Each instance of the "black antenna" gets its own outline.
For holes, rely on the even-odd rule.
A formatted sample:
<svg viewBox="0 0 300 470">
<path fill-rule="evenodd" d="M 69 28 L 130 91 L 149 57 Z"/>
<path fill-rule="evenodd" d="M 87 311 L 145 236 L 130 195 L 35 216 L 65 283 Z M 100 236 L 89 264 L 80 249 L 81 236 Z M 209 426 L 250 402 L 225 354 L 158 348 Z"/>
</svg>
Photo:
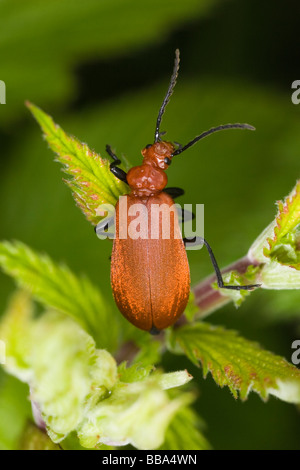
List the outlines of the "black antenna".
<svg viewBox="0 0 300 470">
<path fill-rule="evenodd" d="M 209 135 L 219 131 L 230 129 L 243 129 L 254 130 L 256 129 L 252 126 L 248 124 L 243 124 L 237 123 L 235 124 L 231 124 L 221 125 L 204 132 L 198 136 L 197 135 L 194 139 L 184 146 L 179 148 L 173 152 L 172 157 L 176 155 L 178 155 L 193 145 L 200 140 L 208 136 Z"/>
<path fill-rule="evenodd" d="M 180 58 L 180 54 L 179 49 L 176 49 L 175 54 L 175 59 L 173 71 L 168 89 L 160 109 L 159 112 L 156 123 L 155 137 L 154 141 L 155 143 L 159 141 L 161 133 L 160 132 L 160 126 L 162 118 L 163 115 L 166 107 L 172 94 L 175 86 L 178 74 Z"/>
</svg>

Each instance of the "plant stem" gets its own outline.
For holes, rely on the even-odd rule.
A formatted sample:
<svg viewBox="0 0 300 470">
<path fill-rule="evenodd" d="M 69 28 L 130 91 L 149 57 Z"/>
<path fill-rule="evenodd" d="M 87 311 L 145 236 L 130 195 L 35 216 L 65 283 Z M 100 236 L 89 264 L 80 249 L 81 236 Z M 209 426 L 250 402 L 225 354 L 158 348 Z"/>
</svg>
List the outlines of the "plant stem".
<svg viewBox="0 0 300 470">
<path fill-rule="evenodd" d="M 197 313 L 195 318 L 203 318 L 218 309 L 225 305 L 231 301 L 230 297 L 225 295 L 219 290 L 214 289 L 212 285 L 217 279 L 215 274 L 209 276 L 199 283 L 195 285 L 192 289 L 195 299 L 195 303 L 199 308 L 199 312 Z M 256 266 L 260 264 L 256 262 L 247 255 L 242 258 L 236 261 L 222 270 L 222 274 L 231 271 L 236 271 L 241 274 L 244 274 L 247 270 L 248 266 L 252 265 Z"/>
</svg>

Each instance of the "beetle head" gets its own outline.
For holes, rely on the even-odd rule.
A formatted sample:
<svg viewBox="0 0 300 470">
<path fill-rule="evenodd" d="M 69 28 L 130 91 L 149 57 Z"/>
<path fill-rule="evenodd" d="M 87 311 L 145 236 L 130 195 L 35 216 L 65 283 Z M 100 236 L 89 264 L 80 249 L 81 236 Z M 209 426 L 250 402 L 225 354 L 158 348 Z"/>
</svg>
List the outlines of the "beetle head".
<svg viewBox="0 0 300 470">
<path fill-rule="evenodd" d="M 170 142 L 162 141 L 158 141 L 153 144 L 149 144 L 142 150 L 142 154 L 144 158 L 143 163 L 148 164 L 152 166 L 157 167 L 163 170 L 167 169 L 171 163 L 172 155 L 175 150 L 174 145 Z"/>
</svg>

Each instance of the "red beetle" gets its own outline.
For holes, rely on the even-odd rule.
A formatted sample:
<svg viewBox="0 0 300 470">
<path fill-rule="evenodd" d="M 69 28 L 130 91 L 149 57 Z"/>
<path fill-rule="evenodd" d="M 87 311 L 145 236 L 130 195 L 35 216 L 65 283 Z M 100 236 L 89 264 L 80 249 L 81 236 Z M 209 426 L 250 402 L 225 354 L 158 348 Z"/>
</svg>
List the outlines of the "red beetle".
<svg viewBox="0 0 300 470">
<path fill-rule="evenodd" d="M 171 208 L 174 204 L 173 198 L 183 194 L 181 188 L 166 188 L 167 176 L 165 172 L 171 163 L 173 157 L 181 153 L 204 137 L 220 130 L 236 128 L 254 130 L 249 124 L 226 124 L 211 129 L 196 137 L 183 147 L 161 140 L 160 124 L 165 108 L 168 103 L 176 82 L 179 66 L 179 50 L 176 50 L 175 64 L 169 87 L 158 114 L 156 125 L 154 143 L 146 146 L 142 151 L 143 163 L 130 169 L 127 174 L 117 166 L 122 163 L 107 144 L 106 149 L 114 161 L 109 167 L 116 177 L 129 185 L 131 192 L 126 196 L 125 213 L 120 213 L 120 202 L 116 206 L 116 228 L 111 261 L 111 282 L 114 298 L 121 313 L 135 326 L 154 334 L 174 324 L 184 311 L 189 298 L 190 288 L 190 279 L 189 266 L 184 244 L 191 241 L 177 236 L 179 227 L 176 212 L 170 211 L 168 216 L 170 228 L 170 238 L 162 238 L 161 233 L 163 219 L 159 218 L 157 228 L 160 234 L 158 238 L 152 238 L 154 216 L 151 211 L 154 206 L 160 209 L 164 204 Z M 142 210 L 138 220 L 144 222 L 148 237 L 134 238 L 128 236 L 128 227 L 135 217 L 131 215 L 131 207 L 137 203 Z M 207 247 L 216 275 L 219 288 L 231 289 L 252 289 L 260 285 L 248 285 L 242 286 L 224 285 L 221 273 L 209 244 L 204 238 L 197 237 L 199 241 Z M 125 228 L 120 225 L 119 220 L 127 221 L 126 237 L 120 236 L 120 232 Z M 101 231 L 104 225 L 100 221 L 95 232 Z"/>
</svg>

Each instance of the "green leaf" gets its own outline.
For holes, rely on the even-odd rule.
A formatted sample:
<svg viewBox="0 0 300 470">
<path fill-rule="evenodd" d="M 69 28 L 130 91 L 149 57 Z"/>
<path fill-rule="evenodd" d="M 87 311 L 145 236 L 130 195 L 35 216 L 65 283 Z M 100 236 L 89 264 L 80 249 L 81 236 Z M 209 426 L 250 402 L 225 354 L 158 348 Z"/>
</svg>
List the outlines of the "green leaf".
<svg viewBox="0 0 300 470">
<path fill-rule="evenodd" d="M 260 277 L 262 283 L 262 287 L 268 289 L 276 289 L 280 290 L 285 289 L 300 289 L 300 271 L 289 266 L 284 265 L 276 261 L 271 261 L 263 266 Z"/>
<path fill-rule="evenodd" d="M 190 407 L 185 407 L 180 409 L 173 419 L 168 428 L 166 433 L 166 437 L 164 443 L 160 448 L 160 450 L 211 450 L 211 446 L 202 433 L 204 426 L 203 422 L 194 410 Z"/>
<path fill-rule="evenodd" d="M 76 432 L 72 432 L 62 441 L 60 443 L 60 447 L 64 450 L 91 450 L 84 447 L 80 445 L 79 439 Z M 97 450 L 116 450 L 115 448 L 111 446 L 101 445 L 96 445 L 98 446 L 94 449 Z"/>
<path fill-rule="evenodd" d="M 4 362 L 6 371 L 11 372 L 21 380 L 26 382 L 30 380 L 30 376 L 31 374 L 28 359 L 29 353 L 30 353 L 31 343 L 26 333 L 28 329 L 28 324 L 35 314 L 33 303 L 28 293 L 24 291 L 17 291 L 11 298 L 3 318 L 0 325 L 0 339 L 5 345 L 5 360 Z"/>
<path fill-rule="evenodd" d="M 86 414 L 86 418 L 78 430 L 81 445 L 90 448 L 95 447 L 99 441 L 107 445 L 115 445 L 122 446 L 130 444 L 139 449 L 155 449 L 162 445 L 166 431 L 171 421 L 180 408 L 190 402 L 190 395 L 182 394 L 174 399 L 170 399 L 167 392 L 162 389 L 156 375 L 141 381 L 125 384 L 121 382 L 114 387 L 109 397 L 101 401 Z"/>
<path fill-rule="evenodd" d="M 278 213 L 274 221 L 262 232 L 249 249 L 248 256 L 250 260 L 257 264 L 260 263 L 260 271 L 258 275 L 258 279 L 261 283 L 262 287 L 268 289 L 300 289 L 300 233 L 299 229 L 300 219 L 300 180 L 296 185 L 289 195 L 284 200 L 277 203 L 278 207 Z"/>
<path fill-rule="evenodd" d="M 119 380 L 125 383 L 130 383 L 142 380 L 149 376 L 150 372 L 153 370 L 153 366 L 142 367 L 140 364 L 133 364 L 132 366 L 128 367 L 126 361 L 123 361 L 118 367 Z"/>
<path fill-rule="evenodd" d="M 275 221 L 274 236 L 267 238 L 268 246 L 264 248 L 264 255 L 272 259 L 276 259 L 282 264 L 288 265 L 300 271 L 299 231 L 298 233 L 297 229 L 300 223 L 300 180 L 299 180 L 290 195 L 285 198 L 284 202 L 280 201 L 277 203 L 278 207 L 278 213 Z"/>
<path fill-rule="evenodd" d="M 70 316 L 74 319 L 96 339 L 98 346 L 112 350 L 116 349 L 118 338 L 118 318 L 114 318 L 109 305 L 98 289 L 85 276 L 77 277 L 67 266 L 55 263 L 47 255 L 38 253 L 19 241 L 0 243 L 0 265 L 4 271 L 15 279 L 18 285 L 28 289 L 35 299 L 47 307 L 52 307 Z"/>
<path fill-rule="evenodd" d="M 300 180 L 299 180 L 290 195 L 286 197 L 284 202 L 280 201 L 277 203 L 279 212 L 276 218 L 276 228 L 274 229 L 275 235 L 274 239 L 270 241 L 270 248 L 280 239 L 296 228 L 300 222 Z"/>
<path fill-rule="evenodd" d="M 249 263 L 246 270 L 242 273 L 235 270 L 229 271 L 222 274 L 225 285 L 234 285 L 241 286 L 258 283 L 257 277 L 260 273 L 260 269 L 257 265 L 256 267 L 250 264 Z M 238 307 L 240 306 L 247 296 L 249 296 L 252 290 L 237 290 L 223 289 L 218 287 L 217 282 L 213 282 L 213 287 L 219 291 L 221 295 L 233 301 L 235 306 Z"/>
<path fill-rule="evenodd" d="M 140 364 L 134 364 L 128 367 L 125 361 L 118 366 L 118 372 L 120 381 L 126 383 L 131 383 L 135 382 L 142 381 L 149 377 L 150 373 L 154 370 L 153 366 L 149 366 L 144 367 Z M 161 387 L 165 390 L 180 386 L 185 384 L 189 382 L 193 378 L 186 369 L 181 371 L 172 372 L 163 374 L 160 372 L 158 372 L 157 380 Z"/>
<path fill-rule="evenodd" d="M 179 409 L 191 402 L 191 394 L 177 394 L 173 399 L 168 390 L 185 384 L 191 380 L 191 376 L 185 371 L 179 371 L 166 374 L 156 371 L 150 375 L 149 367 L 143 370 L 135 365 L 126 370 L 124 364 L 118 369 L 115 359 L 105 349 L 96 349 L 94 340 L 73 320 L 58 312 L 48 311 L 36 318 L 28 312 L 28 305 L 22 311 L 22 303 L 14 302 L 8 309 L 0 326 L 0 336 L 7 345 L 7 360 L 4 366 L 8 372 L 27 382 L 30 387 L 30 398 L 36 407 L 35 417 L 45 423 L 49 435 L 53 442 L 58 443 L 64 440 L 71 433 L 76 432 L 81 446 L 94 449 L 100 445 L 120 446 L 131 444 L 140 449 L 150 449 L 159 447 L 162 443 L 169 424 Z M 20 328 L 22 332 L 22 342 L 18 341 Z"/>
<path fill-rule="evenodd" d="M 32 104 L 27 102 L 28 107 L 42 128 L 45 137 L 50 147 L 57 155 L 57 161 L 64 165 L 62 170 L 72 178 L 65 181 L 69 186 L 73 192 L 73 196 L 77 204 L 87 218 L 92 224 L 96 225 L 102 218 L 99 214 L 99 206 L 106 204 L 115 205 L 120 195 L 128 192 L 128 186 L 116 178 L 112 173 L 109 166 L 110 162 L 106 159 L 102 159 L 98 154 L 93 151 L 85 144 L 80 142 L 74 137 L 67 135 L 58 125 L 54 123 L 53 119 L 39 108 Z"/>
<path fill-rule="evenodd" d="M 87 410 L 100 400 L 104 398 L 118 380 L 116 363 L 113 357 L 104 349 L 96 349 L 94 340 L 75 322 L 65 315 L 53 311 L 45 313 L 37 318 L 28 313 L 28 305 L 22 307 L 23 293 L 17 293 L 9 307 L 0 326 L 0 336 L 7 346 L 7 357 L 4 366 L 6 371 L 24 381 L 30 386 L 30 398 L 41 415 L 39 419 L 44 421 L 47 427 L 49 435 L 54 442 L 58 442 L 77 427 L 84 417 Z M 20 337 L 20 329 L 22 333 L 22 341 L 17 341 Z"/>
<path fill-rule="evenodd" d="M 209 372 L 220 387 L 228 386 L 234 397 L 245 400 L 251 390 L 256 391 L 265 401 L 270 393 L 285 401 L 293 403 L 300 403 L 300 370 L 282 358 L 262 349 L 258 344 L 247 340 L 239 336 L 236 332 L 204 323 L 199 323 L 192 325 L 187 325 L 169 332 L 169 346 L 172 351 L 184 353 L 197 367 L 201 362 L 204 378 Z"/>
<path fill-rule="evenodd" d="M 299 232 L 300 216 L 300 180 L 296 185 L 288 196 L 282 201 L 277 201 L 278 212 L 274 221 L 270 223 L 254 242 L 249 251 L 248 256 L 256 262 L 267 264 L 274 261 L 283 266 L 287 266 L 295 269 L 300 270 L 300 255 L 299 244 L 300 236 Z"/>
</svg>

